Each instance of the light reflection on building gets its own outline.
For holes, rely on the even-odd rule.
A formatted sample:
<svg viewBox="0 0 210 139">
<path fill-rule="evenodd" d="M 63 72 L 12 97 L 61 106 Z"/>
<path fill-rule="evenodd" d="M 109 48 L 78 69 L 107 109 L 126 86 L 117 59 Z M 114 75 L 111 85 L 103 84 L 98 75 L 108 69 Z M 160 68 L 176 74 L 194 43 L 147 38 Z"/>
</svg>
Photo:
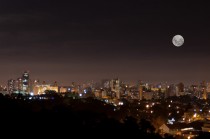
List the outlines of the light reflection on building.
<svg viewBox="0 0 210 139">
<path fill-rule="evenodd" d="M 56 86 L 52 86 L 48 84 L 41 84 L 43 85 L 38 85 L 34 86 L 33 91 L 34 95 L 37 95 L 44 94 L 46 90 L 52 90 L 58 92 L 58 87 Z"/>
</svg>

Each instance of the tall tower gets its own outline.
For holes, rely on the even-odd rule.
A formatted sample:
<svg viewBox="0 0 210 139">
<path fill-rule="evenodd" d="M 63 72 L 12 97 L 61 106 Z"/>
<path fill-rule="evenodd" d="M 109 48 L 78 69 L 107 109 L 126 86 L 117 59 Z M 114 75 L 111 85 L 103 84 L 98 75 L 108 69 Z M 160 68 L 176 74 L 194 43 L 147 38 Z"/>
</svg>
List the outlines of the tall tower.
<svg viewBox="0 0 210 139">
<path fill-rule="evenodd" d="M 8 92 L 9 94 L 14 93 L 15 89 L 15 80 L 11 79 L 9 80 L 8 81 Z"/>
<path fill-rule="evenodd" d="M 120 97 L 120 80 L 117 78 L 115 81 L 115 87 L 116 95 L 117 99 L 120 99 L 121 95 Z"/>
<path fill-rule="evenodd" d="M 139 100 L 142 100 L 143 96 L 143 87 L 142 82 L 140 82 L 139 87 Z"/>
<path fill-rule="evenodd" d="M 119 99 L 121 98 L 120 93 L 120 81 L 117 77 L 117 79 L 114 79 L 110 81 L 110 85 L 111 91 L 112 91 L 116 93 L 116 98 Z"/>
<path fill-rule="evenodd" d="M 206 101 L 207 97 L 207 90 L 206 83 L 207 82 L 203 81 L 201 86 L 202 88 L 203 95 L 203 99 L 205 99 Z"/>
<path fill-rule="evenodd" d="M 29 73 L 26 71 L 25 71 L 22 76 L 23 90 L 24 92 L 29 93 L 30 90 L 29 85 L 30 85 L 29 82 Z"/>
<path fill-rule="evenodd" d="M 19 94 L 22 90 L 23 92 L 23 85 L 22 78 L 18 78 L 16 82 L 17 82 L 17 90 Z"/>
</svg>

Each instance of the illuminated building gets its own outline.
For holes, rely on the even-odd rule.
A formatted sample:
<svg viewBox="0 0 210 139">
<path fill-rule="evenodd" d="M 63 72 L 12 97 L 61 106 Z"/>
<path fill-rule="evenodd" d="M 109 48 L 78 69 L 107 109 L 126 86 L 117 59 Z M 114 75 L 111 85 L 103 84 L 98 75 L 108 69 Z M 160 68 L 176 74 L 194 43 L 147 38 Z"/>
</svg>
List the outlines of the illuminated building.
<svg viewBox="0 0 210 139">
<path fill-rule="evenodd" d="M 107 98 L 107 91 L 106 90 L 102 90 L 102 98 Z"/>
<path fill-rule="evenodd" d="M 168 89 L 168 90 L 167 94 L 168 92 L 168 97 L 175 96 L 177 95 L 177 87 L 173 84 L 171 84 Z"/>
<path fill-rule="evenodd" d="M 34 80 L 33 85 L 35 86 L 39 84 L 39 80 Z"/>
<path fill-rule="evenodd" d="M 11 79 L 9 80 L 8 81 L 8 89 L 7 89 L 9 94 L 14 93 L 15 89 L 15 80 Z"/>
<path fill-rule="evenodd" d="M 78 86 L 76 86 L 75 82 L 72 82 L 71 87 L 68 87 L 67 93 L 68 92 L 72 92 L 77 93 L 78 91 Z"/>
<path fill-rule="evenodd" d="M 177 86 L 178 88 L 178 92 L 184 92 L 184 85 L 181 81 Z"/>
<path fill-rule="evenodd" d="M 207 93 L 210 93 L 210 81 L 208 84 L 207 82 L 207 85 L 206 89 Z"/>
<path fill-rule="evenodd" d="M 208 98 L 207 93 L 207 91 L 205 87 L 203 90 L 203 99 L 207 100 L 206 99 Z"/>
<path fill-rule="evenodd" d="M 110 81 L 108 79 L 104 79 L 101 81 L 103 88 L 110 88 Z"/>
<path fill-rule="evenodd" d="M 66 93 L 68 89 L 69 88 L 63 87 L 59 87 L 59 92 L 62 93 Z"/>
<path fill-rule="evenodd" d="M 208 121 L 206 122 L 205 122 L 202 128 L 202 131 L 205 132 L 210 132 L 210 122 Z"/>
<path fill-rule="evenodd" d="M 97 89 L 94 91 L 95 97 L 100 98 L 102 98 L 102 91 L 104 90 L 100 89 L 99 90 Z"/>
<path fill-rule="evenodd" d="M 142 83 L 140 83 L 139 88 L 139 100 L 142 100 L 143 92 L 143 87 Z"/>
<path fill-rule="evenodd" d="M 176 96 L 180 96 L 179 88 L 176 84 L 175 89 Z"/>
<path fill-rule="evenodd" d="M 143 93 L 143 98 L 147 100 L 151 100 L 153 97 L 154 92 L 142 92 Z M 140 100 L 142 100 L 141 98 Z M 142 98 L 142 97 L 141 97 Z"/>
<path fill-rule="evenodd" d="M 22 76 L 22 80 L 23 90 L 24 92 L 29 93 L 30 90 L 29 85 L 30 85 L 29 80 L 29 73 L 28 72 L 24 72 Z"/>
<path fill-rule="evenodd" d="M 209 81 L 206 85 L 206 91 L 207 99 L 209 99 L 210 97 L 210 84 Z"/>
<path fill-rule="evenodd" d="M 74 88 L 75 86 L 75 81 L 74 83 L 73 81 L 71 86 Z"/>
<path fill-rule="evenodd" d="M 119 99 L 120 99 L 120 81 L 117 77 L 117 79 L 114 79 L 110 81 L 111 92 L 112 91 L 116 93 L 116 98 Z"/>
<path fill-rule="evenodd" d="M 44 94 L 46 90 L 52 90 L 58 92 L 58 87 L 57 86 L 53 86 L 45 84 L 41 84 L 43 85 L 38 85 L 34 86 L 33 91 L 34 95 Z"/>
<path fill-rule="evenodd" d="M 65 93 L 74 91 L 76 90 L 72 89 L 72 86 L 59 86 L 59 92 L 61 93 Z"/>
<path fill-rule="evenodd" d="M 82 88 L 79 84 L 77 87 L 77 93 L 82 93 Z"/>
<path fill-rule="evenodd" d="M 207 97 L 207 89 L 206 82 L 204 80 L 201 84 L 201 89 L 203 93 L 203 99 L 205 99 L 206 101 Z"/>
<path fill-rule="evenodd" d="M 17 83 L 16 87 L 17 85 L 17 89 L 18 93 L 22 92 L 23 88 L 23 85 L 22 78 L 18 78 L 16 82 Z"/>
<path fill-rule="evenodd" d="M 1 92 L 2 90 L 3 92 L 4 88 L 1 84 L 0 89 Z"/>
</svg>

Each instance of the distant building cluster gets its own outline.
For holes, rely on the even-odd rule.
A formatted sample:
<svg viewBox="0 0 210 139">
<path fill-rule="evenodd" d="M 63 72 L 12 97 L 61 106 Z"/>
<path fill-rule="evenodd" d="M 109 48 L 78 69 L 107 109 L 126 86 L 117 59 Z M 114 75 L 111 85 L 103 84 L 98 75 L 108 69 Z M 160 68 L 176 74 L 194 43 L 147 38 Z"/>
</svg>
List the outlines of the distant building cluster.
<svg viewBox="0 0 210 139">
<path fill-rule="evenodd" d="M 8 80 L 7 86 L 7 90 L 8 94 L 17 93 L 30 93 L 31 89 L 30 86 L 31 88 L 31 82 L 29 76 L 29 72 L 26 71 L 22 74 L 23 75 L 15 80 L 13 79 Z"/>
<path fill-rule="evenodd" d="M 8 80 L 7 87 L 1 86 L 0 91 L 4 94 L 10 94 L 14 93 L 29 94 L 37 95 L 44 94 L 46 90 L 52 90 L 58 93 L 74 93 L 81 97 L 85 97 L 92 96 L 97 98 L 106 99 L 111 102 L 120 100 L 121 98 L 128 99 L 146 100 L 157 99 L 167 98 L 169 97 L 176 96 L 189 95 L 194 96 L 200 99 L 206 99 L 210 97 L 210 83 L 204 81 L 199 84 L 192 85 L 186 86 L 181 82 L 177 84 L 168 84 L 167 82 L 163 83 L 155 84 L 150 84 L 142 81 L 138 81 L 136 85 L 127 84 L 122 81 L 118 78 L 114 79 L 105 79 L 98 83 L 90 82 L 85 84 L 77 85 L 74 81 L 68 86 L 64 86 L 58 85 L 56 81 L 52 84 L 47 84 L 45 81 L 41 82 L 38 80 L 33 80 L 31 79 L 28 71 L 24 71 L 22 76 L 17 78 L 16 80 L 12 79 Z"/>
<path fill-rule="evenodd" d="M 6 88 L 0 91 L 5 91 L 4 94 L 9 93 L 7 94 L 19 93 L 24 95 L 27 94 L 35 95 L 44 94 L 46 90 L 53 90 L 57 92 L 58 92 L 58 87 L 55 82 L 53 85 L 47 84 L 46 84 L 44 80 L 41 84 L 39 81 L 40 80 L 32 80 L 31 81 L 30 76 L 28 71 L 26 71 L 22 74 L 23 75 L 15 80 L 13 79 L 8 80 L 7 87 L 4 87 Z"/>
</svg>

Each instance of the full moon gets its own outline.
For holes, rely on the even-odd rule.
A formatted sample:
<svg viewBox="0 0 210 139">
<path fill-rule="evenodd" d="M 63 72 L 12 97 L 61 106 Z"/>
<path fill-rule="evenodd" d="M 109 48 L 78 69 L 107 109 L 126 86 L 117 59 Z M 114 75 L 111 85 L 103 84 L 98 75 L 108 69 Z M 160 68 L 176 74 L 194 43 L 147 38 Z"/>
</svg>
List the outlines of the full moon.
<svg viewBox="0 0 210 139">
<path fill-rule="evenodd" d="M 175 35 L 172 40 L 172 44 L 173 42 L 174 46 L 179 47 L 183 45 L 184 43 L 184 38 L 180 35 Z"/>
</svg>

